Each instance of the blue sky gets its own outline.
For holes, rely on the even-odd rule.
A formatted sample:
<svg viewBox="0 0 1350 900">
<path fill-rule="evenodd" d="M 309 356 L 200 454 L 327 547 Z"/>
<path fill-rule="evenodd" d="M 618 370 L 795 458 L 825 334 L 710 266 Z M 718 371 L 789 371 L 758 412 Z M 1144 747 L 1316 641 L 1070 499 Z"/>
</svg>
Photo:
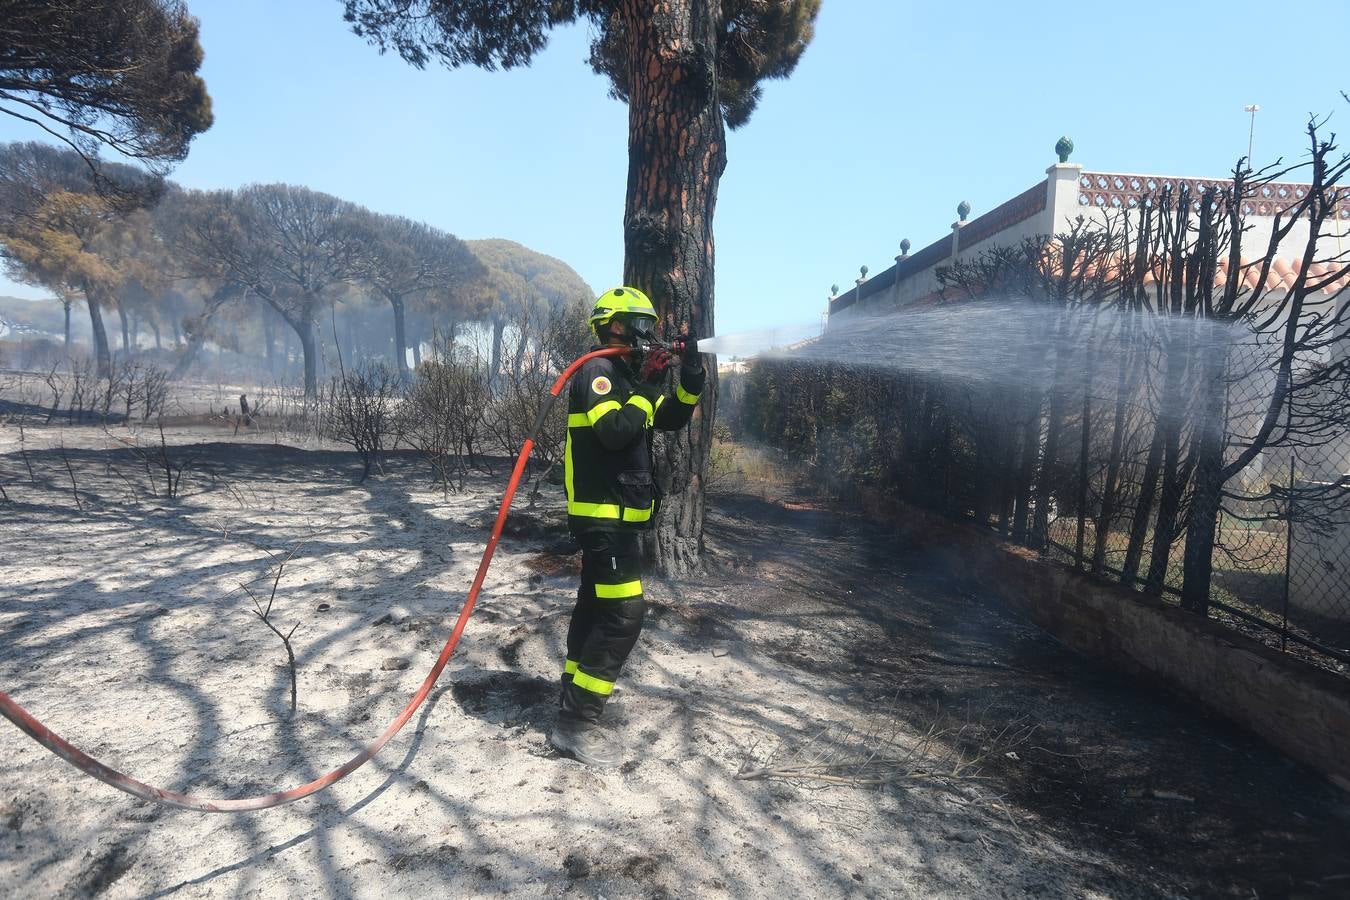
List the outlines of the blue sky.
<svg viewBox="0 0 1350 900">
<path fill-rule="evenodd" d="M 1259 102 L 1254 154 L 1258 161 L 1299 155 L 1307 114 L 1334 112 L 1333 124 L 1346 132 L 1350 109 L 1338 93 L 1350 84 L 1322 80 L 1342 68 L 1302 43 L 1310 33 L 1344 30 L 1345 0 L 1290 0 L 1279 5 L 1249 2 L 1043 4 L 976 0 L 952 4 L 862 0 L 824 0 L 815 38 L 791 80 L 768 83 L 760 109 L 745 128 L 732 134 L 716 213 L 718 332 L 818 320 L 831 284 L 850 285 L 862 263 L 876 273 L 890 265 L 904 236 L 920 248 L 946 232 L 964 198 L 977 215 L 1041 179 L 1061 133 L 1077 144 L 1073 159 L 1091 169 L 1185 175 L 1222 175 L 1246 149 L 1249 119 L 1242 106 Z M 190 187 L 211 188 L 277 180 L 305 184 L 379 210 L 419 218 L 466 238 L 506 237 L 567 261 L 598 291 L 622 277 L 621 219 L 626 168 L 626 112 L 584 63 L 590 36 L 585 26 L 558 32 L 531 68 L 506 72 L 415 70 L 394 56 L 381 56 L 346 29 L 339 0 L 188 0 L 202 24 L 206 76 L 217 119 L 172 177 Z M 0 140 L 41 139 L 24 123 L 2 119 Z M 0 294 L 41 295 L 0 278 Z"/>
</svg>

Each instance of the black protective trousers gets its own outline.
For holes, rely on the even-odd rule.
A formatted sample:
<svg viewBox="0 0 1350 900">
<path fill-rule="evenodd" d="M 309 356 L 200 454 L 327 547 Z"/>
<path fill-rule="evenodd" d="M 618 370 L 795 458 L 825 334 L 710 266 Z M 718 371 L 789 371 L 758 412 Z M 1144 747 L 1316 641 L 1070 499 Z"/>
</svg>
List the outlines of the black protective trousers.
<svg viewBox="0 0 1350 900">
<path fill-rule="evenodd" d="M 576 535 L 582 547 L 581 581 L 567 636 L 567 656 L 562 682 L 561 717 L 588 722 L 597 722 L 640 632 L 646 611 L 641 582 L 641 556 L 639 536 L 636 532 L 587 531 Z"/>
</svg>

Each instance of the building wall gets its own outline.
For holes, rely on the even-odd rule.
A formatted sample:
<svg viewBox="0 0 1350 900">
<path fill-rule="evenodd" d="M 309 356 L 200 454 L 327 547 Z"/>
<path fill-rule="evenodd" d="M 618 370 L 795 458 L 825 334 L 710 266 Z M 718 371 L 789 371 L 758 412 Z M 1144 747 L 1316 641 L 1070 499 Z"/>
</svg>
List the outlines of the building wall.
<svg viewBox="0 0 1350 900">
<path fill-rule="evenodd" d="M 1068 201 L 1056 194 L 1075 187 L 1079 165 L 1051 167 L 1048 178 L 973 220 L 953 223 L 949 233 L 905 257 L 897 257 L 895 265 L 840 295 L 831 305 L 830 321 L 844 321 L 856 317 L 882 314 L 931 299 L 941 288 L 936 272 L 939 268 L 952 265 L 953 261 L 972 258 L 991 246 L 1016 242 L 1028 237 L 1053 232 L 1054 211 Z M 1057 176 L 1055 171 L 1061 168 L 1071 170 L 1071 175 Z"/>
<path fill-rule="evenodd" d="M 898 257 L 895 265 L 846 291 L 831 303 L 830 321 L 843 321 L 862 315 L 878 315 L 931 299 L 940 289 L 936 270 L 957 260 L 968 259 L 995 245 L 1009 245 L 1030 236 L 1055 234 L 1067 230 L 1080 215 L 1102 223 L 1111 215 L 1135 207 L 1143 194 L 1157 192 L 1164 185 L 1188 185 L 1196 197 L 1206 185 L 1223 185 L 1223 180 L 1121 173 L 1086 172 L 1079 164 L 1061 163 L 1049 167 L 1046 180 L 969 222 L 952 223 L 951 232 L 906 257 Z M 1302 184 L 1270 184 L 1265 196 L 1251 200 L 1242 241 L 1244 258 L 1264 257 L 1277 220 L 1273 213 L 1301 198 Z M 1323 256 L 1350 251 L 1350 199 L 1346 199 L 1328 224 L 1329 238 Z M 1309 222 L 1299 219 L 1279 245 L 1279 255 L 1289 260 L 1301 256 L 1308 238 Z"/>
</svg>

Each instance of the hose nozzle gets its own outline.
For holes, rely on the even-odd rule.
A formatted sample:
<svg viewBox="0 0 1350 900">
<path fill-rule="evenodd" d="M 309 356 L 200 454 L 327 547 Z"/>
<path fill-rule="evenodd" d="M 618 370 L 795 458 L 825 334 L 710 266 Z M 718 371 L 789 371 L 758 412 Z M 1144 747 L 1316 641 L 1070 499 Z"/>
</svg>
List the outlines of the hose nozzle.
<svg viewBox="0 0 1350 900">
<path fill-rule="evenodd" d="M 689 336 L 678 336 L 670 342 L 670 351 L 681 356 L 698 352 L 698 343 L 697 339 Z"/>
</svg>

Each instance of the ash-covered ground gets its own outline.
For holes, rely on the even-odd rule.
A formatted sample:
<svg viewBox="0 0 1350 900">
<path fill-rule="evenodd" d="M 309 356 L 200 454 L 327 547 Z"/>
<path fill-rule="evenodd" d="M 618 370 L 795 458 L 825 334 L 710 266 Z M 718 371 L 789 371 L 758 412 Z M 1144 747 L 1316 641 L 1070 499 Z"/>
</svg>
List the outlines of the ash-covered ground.
<svg viewBox="0 0 1350 900">
<path fill-rule="evenodd" d="M 1227 897 L 1343 896 L 1350 892 L 1350 798 L 1253 738 L 1154 687 L 1103 673 L 874 526 L 800 493 L 765 487 L 711 498 L 708 573 L 674 582 L 646 578 L 651 614 L 609 716 L 629 747 L 622 769 L 600 774 L 547 749 L 576 565 L 557 488 L 547 485 L 533 509 L 520 497 L 467 636 L 428 703 L 371 764 L 320 796 L 262 814 L 208 815 L 151 806 L 83 776 L 6 723 L 0 723 L 0 893 L 9 896 L 600 896 Z M 145 454 L 99 430 L 72 428 L 52 436 L 28 431 L 22 458 L 10 433 L 1 458 L 10 502 L 0 505 L 0 688 L 82 749 L 142 780 L 203 795 L 232 798 L 306 782 L 354 754 L 395 716 L 434 659 L 465 596 L 505 479 L 505 464 L 445 497 L 416 458 L 396 458 L 363 485 L 352 454 L 246 443 L 246 434 L 170 451 L 193 456 L 178 498 L 168 498 Z M 278 561 L 290 554 L 273 601 L 273 622 L 294 635 L 298 707 L 290 712 L 290 675 L 281 641 L 257 619 L 242 583 L 266 602 Z"/>
</svg>

